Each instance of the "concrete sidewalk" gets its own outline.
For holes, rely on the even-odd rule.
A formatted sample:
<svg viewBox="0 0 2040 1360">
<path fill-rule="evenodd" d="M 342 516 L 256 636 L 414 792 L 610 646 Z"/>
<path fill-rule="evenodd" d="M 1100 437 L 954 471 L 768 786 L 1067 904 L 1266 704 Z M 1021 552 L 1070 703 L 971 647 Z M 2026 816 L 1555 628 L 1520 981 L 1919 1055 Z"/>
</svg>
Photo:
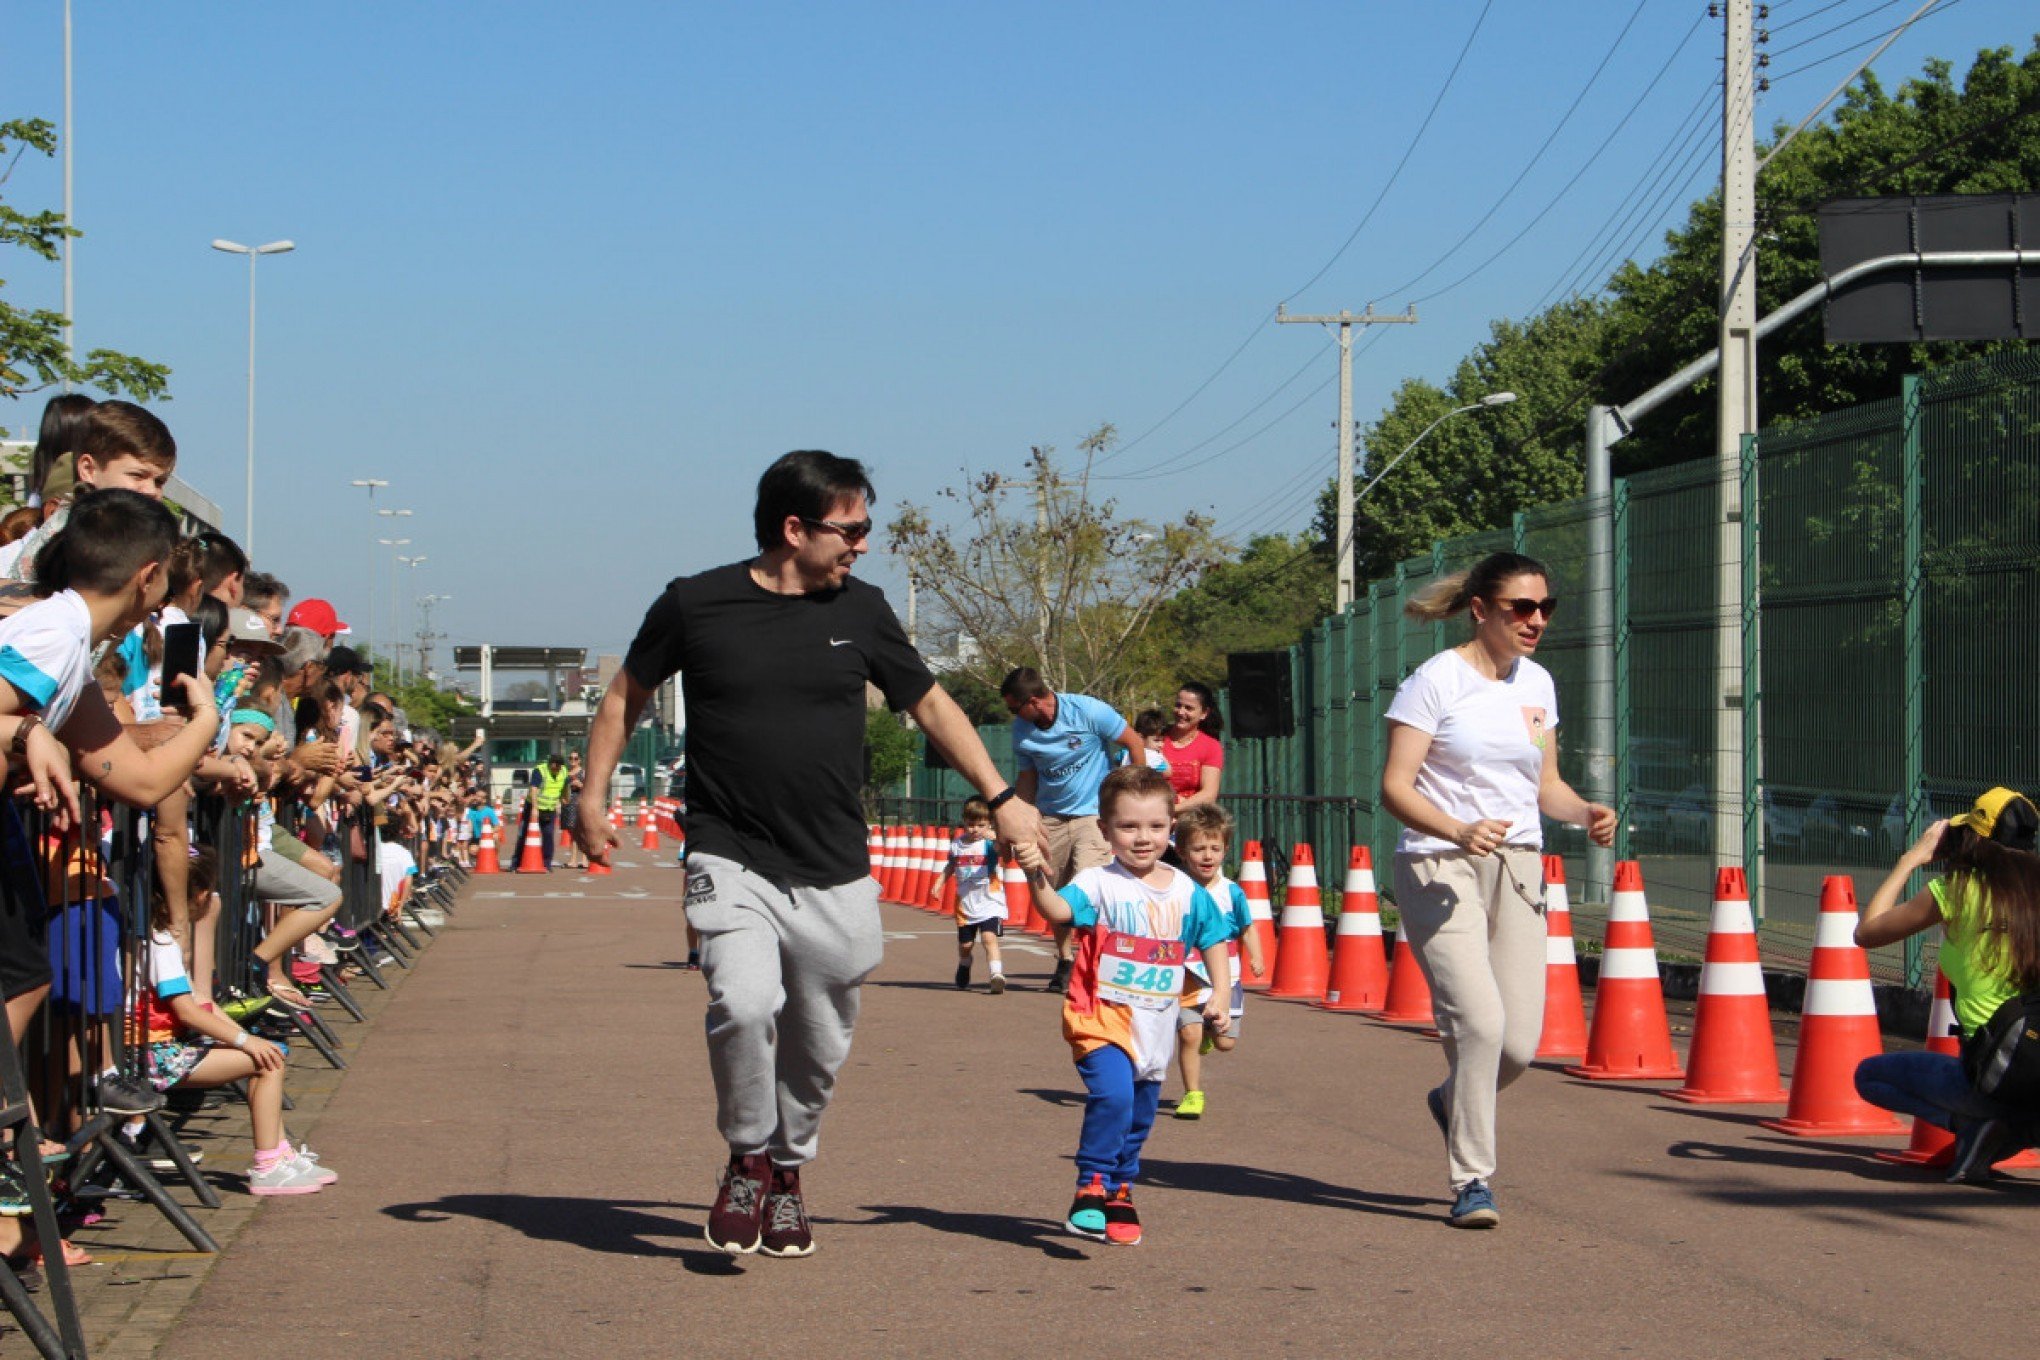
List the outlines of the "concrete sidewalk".
<svg viewBox="0 0 2040 1360">
<path fill-rule="evenodd" d="M 266 1204 L 211 1273 L 160 1355 L 220 1360 L 255 1347 L 299 1360 L 358 1356 L 1029 1355 L 1120 1349 L 1367 1354 L 1931 1356 L 2017 1354 L 2024 1341 L 2025 1233 L 2040 1187 L 1954 1188 L 1871 1159 L 1878 1143 L 1804 1142 L 1755 1128 L 1760 1112 L 1680 1107 L 1648 1089 L 1584 1085 L 1539 1069 L 1504 1096 L 1498 1232 L 1448 1230 L 1441 1146 L 1420 1099 L 1443 1070 L 1439 1045 L 1410 1031 L 1255 997 L 1238 1052 L 1208 1060 L 1209 1114 L 1200 1122 L 1160 1121 L 1139 1195 L 1148 1241 L 1123 1250 L 1062 1235 L 1081 1100 L 1038 944 L 1018 943 L 1010 967 L 1023 987 L 999 998 L 953 991 L 954 933 L 936 916 L 887 906 L 890 939 L 807 1186 L 821 1250 L 810 1260 L 729 1259 L 705 1248 L 699 1230 L 722 1158 L 700 1030 L 704 986 L 685 971 L 678 871 L 642 856 L 611 878 L 480 879 L 408 984 L 392 997 L 318 1126 L 318 1147 L 344 1180 L 321 1195 Z"/>
</svg>

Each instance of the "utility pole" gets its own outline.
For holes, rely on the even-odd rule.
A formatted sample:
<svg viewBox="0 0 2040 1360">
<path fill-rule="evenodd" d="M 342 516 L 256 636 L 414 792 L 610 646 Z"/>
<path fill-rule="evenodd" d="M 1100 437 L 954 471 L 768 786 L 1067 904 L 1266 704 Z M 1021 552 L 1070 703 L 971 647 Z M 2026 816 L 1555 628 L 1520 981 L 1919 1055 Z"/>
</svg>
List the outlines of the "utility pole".
<svg viewBox="0 0 2040 1360">
<path fill-rule="evenodd" d="M 1754 14 L 1756 0 L 1720 0 L 1725 22 L 1722 142 L 1722 198 L 1716 463 L 1719 512 L 1716 551 L 1713 794 L 1713 851 L 1716 864 L 1742 864 L 1745 854 L 1745 822 L 1751 790 L 1745 787 L 1744 727 L 1748 697 L 1743 688 L 1742 456 L 1745 439 L 1757 431 L 1757 307 L 1755 101 L 1757 95 Z"/>
<path fill-rule="evenodd" d="M 416 601 L 420 611 L 420 626 L 416 635 L 418 644 L 417 661 L 418 679 L 430 681 L 430 663 L 434 644 L 443 635 L 434 631 L 431 622 L 431 610 L 435 604 L 449 601 L 454 597 L 436 593 L 418 597 Z"/>
<path fill-rule="evenodd" d="M 1352 327 L 1376 324 L 1415 324 L 1418 319 L 1413 305 L 1403 314 L 1377 314 L 1370 303 L 1365 311 L 1358 314 L 1345 310 L 1333 315 L 1291 315 L 1279 304 L 1276 321 L 1282 324 L 1338 324 L 1339 330 L 1340 371 L 1339 376 L 1338 456 L 1336 485 L 1337 523 L 1336 527 L 1335 610 L 1343 612 L 1353 601 L 1355 591 L 1354 534 L 1355 497 L 1354 492 L 1355 469 L 1352 403 Z"/>
</svg>

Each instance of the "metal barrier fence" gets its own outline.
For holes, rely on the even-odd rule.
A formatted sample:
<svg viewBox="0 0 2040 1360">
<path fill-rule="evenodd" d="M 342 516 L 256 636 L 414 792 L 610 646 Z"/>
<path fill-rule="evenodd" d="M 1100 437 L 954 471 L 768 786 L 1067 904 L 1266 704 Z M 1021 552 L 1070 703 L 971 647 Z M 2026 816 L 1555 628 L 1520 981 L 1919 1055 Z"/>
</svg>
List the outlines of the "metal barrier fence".
<svg viewBox="0 0 2040 1360">
<path fill-rule="evenodd" d="M 1823 876 L 1854 875 L 1861 898 L 1932 819 L 1959 810 L 1990 785 L 2040 788 L 2040 712 L 2024 692 L 2040 656 L 2040 355 L 2012 352 L 1904 379 L 1898 396 L 1759 434 L 1744 453 L 1743 665 L 1724 675 L 1716 651 L 1719 490 L 1711 460 L 1621 478 L 1614 487 L 1615 747 L 1619 855 L 1641 860 L 1662 946 L 1670 953 L 1701 954 L 1717 862 L 1749 869 L 1766 962 L 1800 968 L 1809 957 Z M 1397 687 L 1417 665 L 1463 636 L 1464 623 L 1412 623 L 1401 610 L 1422 586 L 1499 548 L 1513 548 L 1545 561 L 1565 601 L 1537 654 L 1556 679 L 1562 720 L 1581 716 L 1588 680 L 1581 608 L 1591 503 L 1583 499 L 1518 513 L 1508 529 L 1442 542 L 1366 588 L 1290 650 L 1297 730 L 1285 739 L 1228 742 L 1223 789 L 1246 835 L 1312 843 L 1320 864 L 1343 863 L 1344 846 L 1365 843 L 1384 867 L 1401 828 L 1375 803 L 1385 748 L 1384 715 Z M 1879 975 L 1921 985 L 1933 960 L 1933 942 L 1920 938 L 1872 956 Z M 1743 706 L 1741 771 L 1716 770 L 1716 721 L 1726 695 Z M 1546 846 L 1568 859 L 1570 881 L 1582 883 L 1583 833 L 1547 823 Z M 950 771 L 918 771 L 912 791 L 923 800 L 954 800 L 968 792 Z M 1580 741 L 1560 744 L 1561 772 L 1581 784 Z M 1006 728 L 981 731 L 1002 768 L 1009 762 Z M 1741 844 L 1715 849 L 1721 825 L 1739 827 Z"/>
</svg>

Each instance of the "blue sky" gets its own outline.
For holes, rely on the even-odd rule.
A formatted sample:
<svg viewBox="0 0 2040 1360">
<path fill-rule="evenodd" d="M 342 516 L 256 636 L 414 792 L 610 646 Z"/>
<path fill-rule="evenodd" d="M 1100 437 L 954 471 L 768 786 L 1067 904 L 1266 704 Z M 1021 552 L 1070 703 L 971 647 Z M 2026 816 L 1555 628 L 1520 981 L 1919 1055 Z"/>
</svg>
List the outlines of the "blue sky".
<svg viewBox="0 0 2040 1360">
<path fill-rule="evenodd" d="M 1109 485 L 1150 519 L 1206 509 L 1229 531 L 1302 528 L 1331 459 L 1334 353 L 1316 328 L 1263 324 L 1279 300 L 1302 312 L 1402 303 L 1454 280 L 1512 237 L 1614 133 L 1594 167 L 1498 262 L 1381 336 L 1356 367 L 1356 414 L 1370 420 L 1402 379 L 1443 376 L 1496 316 L 1525 314 L 1553 290 L 1632 185 L 1671 160 L 1720 66 L 1720 28 L 1698 0 L 1429 0 L 1425 3 L 868 5 L 229 3 L 172 6 L 121 1 L 76 6 L 77 339 L 169 363 L 181 475 L 219 502 L 239 532 L 245 457 L 246 265 L 206 243 L 294 238 L 298 251 L 260 264 L 256 557 L 303 594 L 325 594 L 364 630 L 376 553 L 375 615 L 387 634 L 394 552 L 425 556 L 399 593 L 451 595 L 433 617 L 452 640 L 623 647 L 664 580 L 744 555 L 756 473 L 788 447 L 823 447 L 868 460 L 886 512 L 985 468 L 1018 471 L 1030 444 L 1074 445 L 1102 420 L 1141 440 L 1105 471 L 1185 463 L 1254 438 L 1190 471 Z M 1796 121 L 1913 4 L 1787 0 L 1772 5 L 1773 84 L 1759 122 Z M 1966 63 L 1982 45 L 2026 46 L 2039 22 L 2015 0 L 1964 0 L 1905 35 L 1876 67 L 1893 84 L 1936 53 Z M 61 5 L 11 5 L 0 60 L 5 116 L 61 117 Z M 1494 218 L 1422 285 L 1392 294 L 1488 210 L 1580 94 L 1620 33 L 1612 60 Z M 1624 233 L 1653 254 L 1662 228 L 1713 181 L 1715 157 L 1700 153 L 1657 215 Z M 5 261 L 6 297 L 18 305 L 60 305 L 58 269 L 18 256 Z M 1380 209 L 1327 269 L 1394 170 L 1479 18 L 1463 67 Z M 58 206 L 59 164 L 23 161 L 4 191 L 16 207 Z M 377 504 L 416 513 L 372 527 L 357 477 L 389 478 Z M 898 599 L 904 576 L 880 548 L 866 571 Z M 0 426 L 33 428 L 41 398 L 0 409 Z M 1243 353 L 1178 414 L 1154 428 L 1251 335 Z"/>
</svg>

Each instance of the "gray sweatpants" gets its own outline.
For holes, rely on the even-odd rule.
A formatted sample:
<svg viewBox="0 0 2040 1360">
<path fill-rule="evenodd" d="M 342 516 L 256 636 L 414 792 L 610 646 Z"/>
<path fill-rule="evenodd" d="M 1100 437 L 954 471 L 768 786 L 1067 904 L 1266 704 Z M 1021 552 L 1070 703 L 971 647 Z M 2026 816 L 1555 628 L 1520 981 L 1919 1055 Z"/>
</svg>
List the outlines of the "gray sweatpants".
<svg viewBox="0 0 2040 1360">
<path fill-rule="evenodd" d="M 883 937 L 877 903 L 877 884 L 869 878 L 830 888 L 781 887 L 730 860 L 695 853 L 686 861 L 686 918 L 701 935 L 701 966 L 709 992 L 707 1039 L 718 1104 L 718 1128 L 734 1154 L 769 1153 L 775 1166 L 794 1167 L 813 1160 L 820 1120 L 833 1090 L 835 1075 L 848 1054 L 859 1005 L 859 984 L 881 961 Z"/>
<path fill-rule="evenodd" d="M 1531 848 L 1511 847 L 1480 857 L 1459 853 L 1395 857 L 1394 875 L 1401 925 L 1431 989 L 1435 1015 L 1450 1066 L 1447 1084 L 1449 1182 L 1455 1192 L 1472 1180 L 1492 1178 L 1496 1167 L 1496 1094 L 1519 1077 L 1535 1057 L 1543 1022 L 1547 951 L 1540 855 Z"/>
</svg>

